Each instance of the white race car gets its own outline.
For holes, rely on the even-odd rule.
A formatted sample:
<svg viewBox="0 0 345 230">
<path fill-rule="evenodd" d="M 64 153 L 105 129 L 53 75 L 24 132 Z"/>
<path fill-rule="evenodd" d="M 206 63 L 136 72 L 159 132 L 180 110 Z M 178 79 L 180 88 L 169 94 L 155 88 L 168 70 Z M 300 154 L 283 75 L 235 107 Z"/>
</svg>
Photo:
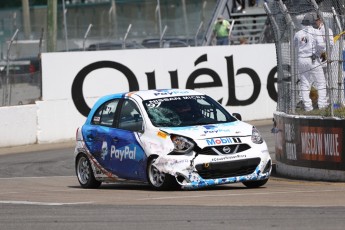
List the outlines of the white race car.
<svg viewBox="0 0 345 230">
<path fill-rule="evenodd" d="M 269 179 L 272 167 L 272 162 L 267 147 L 258 130 L 254 126 L 240 121 L 239 114 L 231 115 L 217 102 L 208 96 L 192 90 L 182 89 L 168 89 L 164 90 L 149 90 L 115 94 L 102 97 L 95 104 L 91 110 L 84 125 L 77 129 L 75 155 L 75 169 L 80 185 L 85 188 L 98 188 L 102 182 L 137 181 L 151 184 L 154 189 L 162 190 L 182 188 L 187 189 L 195 189 L 210 186 L 240 182 L 250 188 L 263 186 Z"/>
</svg>

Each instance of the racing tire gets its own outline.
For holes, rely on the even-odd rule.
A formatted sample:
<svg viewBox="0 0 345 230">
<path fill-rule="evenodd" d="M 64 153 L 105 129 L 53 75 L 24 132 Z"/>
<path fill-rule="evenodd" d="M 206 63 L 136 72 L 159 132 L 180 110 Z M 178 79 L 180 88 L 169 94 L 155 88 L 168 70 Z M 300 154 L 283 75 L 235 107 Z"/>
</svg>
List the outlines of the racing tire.
<svg viewBox="0 0 345 230">
<path fill-rule="evenodd" d="M 248 188 L 257 188 L 262 186 L 266 184 L 268 180 L 269 179 L 265 179 L 263 180 L 251 181 L 241 182 Z"/>
<path fill-rule="evenodd" d="M 181 188 L 181 187 L 177 182 L 174 176 L 159 171 L 153 164 L 155 161 L 157 157 L 154 157 L 148 160 L 147 174 L 147 178 L 150 185 L 153 189 L 161 191 L 166 190 L 176 190 Z"/>
<path fill-rule="evenodd" d="M 101 184 L 102 182 L 96 180 L 94 176 L 91 164 L 88 158 L 85 154 L 80 154 L 77 159 L 75 167 L 78 180 L 81 186 L 81 187 L 86 188 L 93 188 L 91 189 L 98 188 Z"/>
</svg>

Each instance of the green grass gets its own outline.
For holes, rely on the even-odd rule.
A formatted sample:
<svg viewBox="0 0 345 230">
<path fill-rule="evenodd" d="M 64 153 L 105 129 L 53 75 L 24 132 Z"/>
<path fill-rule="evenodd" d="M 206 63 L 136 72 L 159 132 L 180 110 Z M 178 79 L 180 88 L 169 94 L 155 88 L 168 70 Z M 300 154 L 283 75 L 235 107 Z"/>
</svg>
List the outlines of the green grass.
<svg viewBox="0 0 345 230">
<path fill-rule="evenodd" d="M 332 117 L 331 111 L 331 107 L 329 105 L 327 108 L 323 109 L 315 109 L 311 111 L 308 112 L 301 109 L 296 109 L 295 113 L 293 114 L 299 115 L 314 116 L 331 117 Z M 343 106 L 339 107 L 341 108 L 335 108 L 333 109 L 334 117 L 337 117 L 343 119 L 345 118 L 345 107 Z"/>
</svg>

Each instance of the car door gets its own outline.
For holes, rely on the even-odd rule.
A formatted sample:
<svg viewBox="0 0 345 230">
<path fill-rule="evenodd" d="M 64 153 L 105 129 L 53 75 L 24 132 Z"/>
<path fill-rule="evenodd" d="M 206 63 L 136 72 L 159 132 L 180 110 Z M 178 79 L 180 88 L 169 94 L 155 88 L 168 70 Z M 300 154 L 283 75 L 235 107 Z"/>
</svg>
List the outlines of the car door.
<svg viewBox="0 0 345 230">
<path fill-rule="evenodd" d="M 134 101 L 128 99 L 124 99 L 122 104 L 121 109 L 116 118 L 115 126 L 109 133 L 111 141 L 110 157 L 111 167 L 114 172 L 119 176 L 127 179 L 146 180 L 146 165 L 147 159 L 141 143 L 140 137 L 143 131 L 143 120 L 139 108 Z"/>
<path fill-rule="evenodd" d="M 119 177 L 124 179 L 141 180 L 146 180 L 146 156 L 140 142 L 140 136 L 143 128 L 142 127 L 143 122 L 141 114 L 138 107 L 132 100 L 122 99 L 121 102 L 117 99 L 105 103 L 96 111 L 94 116 L 92 119 L 92 124 L 84 128 L 85 140 L 89 150 L 96 159 L 106 170 Z"/>
<path fill-rule="evenodd" d="M 110 161 L 109 147 L 111 140 L 109 140 L 108 134 L 111 130 L 114 124 L 115 113 L 121 99 L 114 99 L 116 100 L 111 100 L 103 104 L 98 108 L 93 117 L 90 125 L 84 125 L 83 127 L 84 139 L 87 146 L 90 152 L 101 165 L 107 170 L 111 170 Z"/>
</svg>

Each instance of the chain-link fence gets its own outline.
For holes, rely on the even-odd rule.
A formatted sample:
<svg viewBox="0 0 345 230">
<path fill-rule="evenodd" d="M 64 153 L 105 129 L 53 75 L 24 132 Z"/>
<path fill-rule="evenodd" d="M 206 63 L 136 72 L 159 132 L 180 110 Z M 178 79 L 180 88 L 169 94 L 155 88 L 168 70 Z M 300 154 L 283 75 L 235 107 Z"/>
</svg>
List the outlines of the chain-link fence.
<svg viewBox="0 0 345 230">
<path fill-rule="evenodd" d="M 344 0 L 276 0 L 264 5 L 274 31 L 277 57 L 278 71 L 278 79 L 277 84 L 278 96 L 277 111 L 293 114 L 298 113 L 314 115 L 335 116 L 343 116 L 342 112 L 344 103 L 343 53 L 343 37 L 341 36 L 344 29 Z M 320 35 L 323 42 L 324 52 L 318 52 L 316 47 L 312 47 L 312 54 L 304 56 L 297 44 L 300 38 L 297 33 L 302 30 L 310 34 L 315 41 L 319 41 Z M 306 90 L 314 108 L 311 112 L 305 112 L 309 110 L 303 97 L 306 95 Z M 321 92 L 326 92 L 325 100 L 327 101 L 324 108 L 320 108 Z M 309 69 L 305 70 L 300 66 L 306 61 L 312 63 Z M 325 29 L 325 33 L 320 32 L 318 21 L 323 23 Z M 320 84 L 318 79 L 325 78 L 326 81 L 324 85 Z M 310 88 L 304 86 L 306 78 L 310 84 Z M 313 29 L 306 29 L 311 25 Z M 305 20 L 310 21 L 309 25 Z M 304 50 L 304 55 L 308 52 Z M 306 20 L 312 18 L 312 20 Z"/>
<path fill-rule="evenodd" d="M 255 6 L 255 1 L 244 1 L 239 12 L 239 2 L 231 0 L 99 0 L 86 1 L 76 0 L 58 0 L 57 11 L 56 46 L 54 50 L 58 52 L 151 48 L 161 48 L 212 45 L 211 36 L 214 22 L 219 15 L 228 12 L 224 16 L 228 19 L 235 22 L 232 30 L 231 45 L 239 44 L 241 39 L 250 44 L 272 42 L 269 24 L 265 23 L 267 16 L 261 6 L 262 0 L 259 6 Z M 4 106 L 33 103 L 41 98 L 41 79 L 40 56 L 41 52 L 47 52 L 52 39 L 48 32 L 48 6 L 35 6 L 29 8 L 29 14 L 24 14 L 24 9 L 0 9 L 0 106 Z M 31 23 L 22 23 L 29 20 Z"/>
<path fill-rule="evenodd" d="M 57 12 L 56 44 L 55 51 L 82 51 L 105 50 L 168 47 L 184 47 L 197 45 L 211 19 L 217 0 L 159 0 L 117 0 L 81 1 L 69 1 L 58 1 Z M 41 98 L 41 83 L 40 52 L 47 52 L 47 42 L 50 38 L 48 34 L 47 6 L 30 7 L 30 18 L 25 18 L 21 8 L 0 10 L 0 106 L 19 105 L 33 103 Z M 29 28 L 23 23 L 26 20 L 30 20 Z"/>
<path fill-rule="evenodd" d="M 82 50 L 84 44 L 87 48 L 92 44 L 103 42 L 117 42 L 121 43 L 125 39 L 130 43 L 136 43 L 141 45 L 143 40 L 148 38 L 159 39 L 162 35 L 166 38 L 186 38 L 191 39 L 193 43 L 196 36 L 202 36 L 212 16 L 217 0 L 146 0 L 105 0 L 92 3 L 78 3 L 72 4 L 73 1 L 61 1 L 66 3 L 62 5 L 60 0 L 57 7 L 56 51 L 78 50 Z M 36 6 L 30 8 L 30 13 L 29 18 L 26 18 L 21 9 L 16 9 L 0 10 L 0 38 L 2 49 L 2 55 L 5 59 L 7 43 L 17 29 L 20 29 L 16 40 L 21 41 L 18 45 L 23 46 L 29 46 L 29 40 L 31 44 L 36 43 L 36 46 L 32 45 L 38 54 L 38 42 L 43 37 L 42 52 L 47 50 L 48 28 L 52 25 L 48 25 L 47 14 L 48 6 Z M 24 49 L 11 54 L 17 58 L 18 55 L 23 56 Z M 31 20 L 29 25 L 23 24 L 23 20 Z"/>
<path fill-rule="evenodd" d="M 36 71 L 38 72 L 19 74 L 12 74 L 5 77 L 0 77 L 0 96 L 2 105 L 11 106 L 15 105 L 34 104 L 37 99 L 38 101 L 41 97 L 41 82 L 40 71 Z"/>
</svg>

